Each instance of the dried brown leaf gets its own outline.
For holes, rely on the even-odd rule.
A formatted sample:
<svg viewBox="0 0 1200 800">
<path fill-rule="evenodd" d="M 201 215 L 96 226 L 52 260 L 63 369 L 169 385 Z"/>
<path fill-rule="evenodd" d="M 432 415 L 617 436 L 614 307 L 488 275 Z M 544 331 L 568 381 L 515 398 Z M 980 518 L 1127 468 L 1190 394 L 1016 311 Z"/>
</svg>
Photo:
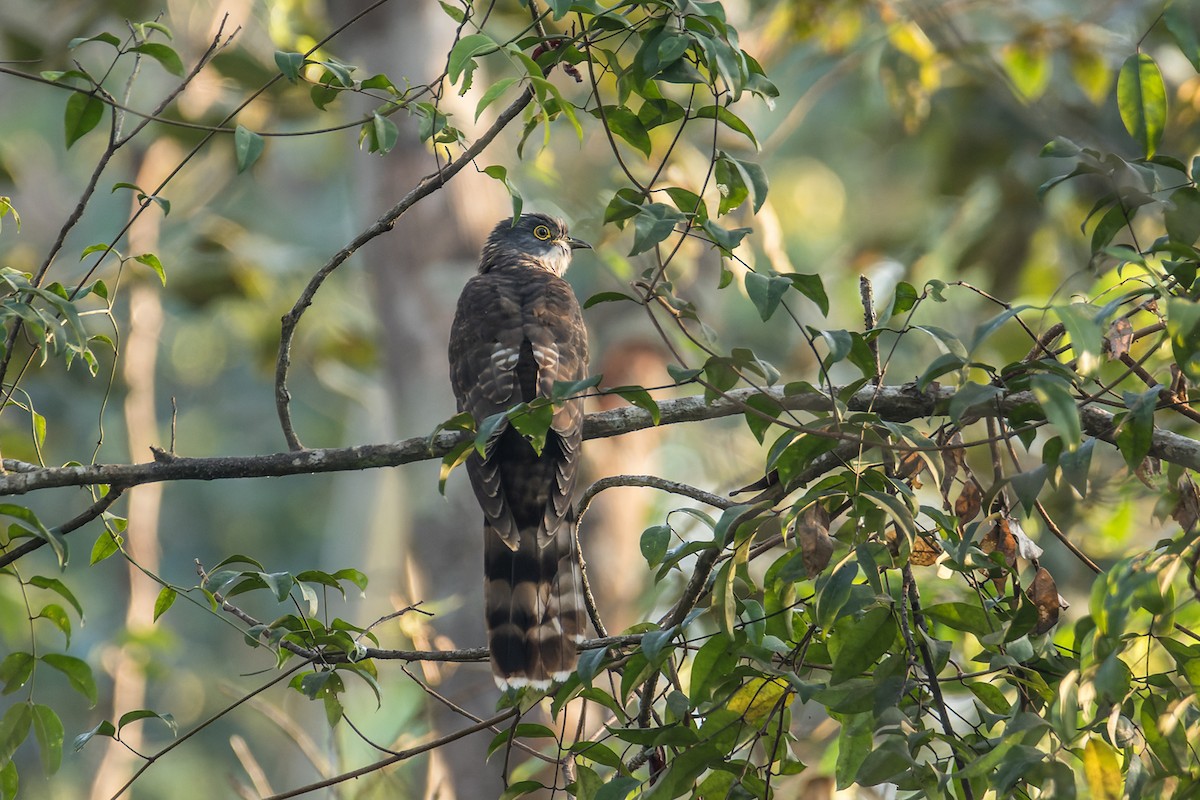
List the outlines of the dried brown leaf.
<svg viewBox="0 0 1200 800">
<path fill-rule="evenodd" d="M 1119 318 L 1110 326 L 1107 341 L 1109 352 L 1113 359 L 1119 359 L 1124 355 L 1128 354 L 1133 342 L 1133 327 L 1127 318 Z"/>
<path fill-rule="evenodd" d="M 795 534 L 802 551 L 802 559 L 809 579 L 816 578 L 828 565 L 834 549 L 834 544 L 828 529 L 830 519 L 825 509 L 818 505 L 814 505 L 802 511 L 795 524 Z"/>
<path fill-rule="evenodd" d="M 1044 568 L 1039 568 L 1029 589 L 1027 595 L 1037 608 L 1038 621 L 1033 633 L 1040 635 L 1050 630 L 1058 621 L 1060 612 L 1063 607 L 1062 600 L 1057 590 L 1055 582 L 1049 571 Z"/>
<path fill-rule="evenodd" d="M 1015 568 L 1018 549 L 1017 539 L 1012 532 L 1008 518 L 1000 518 L 992 527 L 989 533 L 985 535 L 980 543 L 980 547 L 983 552 L 989 555 L 995 552 L 1003 553 L 1005 562 L 1009 569 Z"/>
<path fill-rule="evenodd" d="M 1178 493 L 1179 499 L 1171 513 L 1172 518 L 1186 531 L 1193 529 L 1200 517 L 1200 493 L 1191 477 L 1185 474 L 1180 480 L 1178 486 Z"/>
<path fill-rule="evenodd" d="M 955 514 L 959 521 L 960 525 L 964 525 L 978 515 L 981 509 L 983 492 L 979 484 L 974 478 L 970 478 L 965 484 L 954 505 Z"/>
<path fill-rule="evenodd" d="M 914 542 L 910 558 L 910 563 L 917 566 L 932 566 L 937 562 L 938 558 L 942 552 L 942 548 L 936 540 L 931 539 L 927 539 L 923 536 L 918 536 Z"/>
<path fill-rule="evenodd" d="M 1155 486 L 1153 478 L 1161 474 L 1161 461 L 1156 457 L 1152 456 L 1148 456 L 1142 460 L 1134 471 L 1135 476 L 1146 486 L 1151 489 L 1156 491 L 1160 488 Z"/>
<path fill-rule="evenodd" d="M 949 503 L 949 493 L 952 482 L 959 470 L 965 463 L 965 451 L 962 446 L 963 440 L 961 433 L 956 431 L 953 435 L 945 439 L 941 444 L 948 445 L 947 449 L 942 450 L 943 469 L 942 482 L 940 489 L 942 495 Z"/>
</svg>

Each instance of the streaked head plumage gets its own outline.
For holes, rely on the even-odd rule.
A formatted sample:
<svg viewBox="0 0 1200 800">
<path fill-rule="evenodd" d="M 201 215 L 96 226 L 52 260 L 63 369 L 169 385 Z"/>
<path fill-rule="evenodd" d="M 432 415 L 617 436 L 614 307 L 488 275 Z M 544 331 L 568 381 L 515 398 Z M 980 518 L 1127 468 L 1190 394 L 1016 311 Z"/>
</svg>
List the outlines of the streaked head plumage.
<svg viewBox="0 0 1200 800">
<path fill-rule="evenodd" d="M 480 273 L 502 268 L 536 268 L 546 270 L 561 276 L 569 266 L 573 251 L 577 249 L 590 249 L 590 244 L 569 235 L 566 223 L 562 219 L 539 213 L 524 213 L 514 221 L 511 217 L 501 221 L 494 227 L 483 248 L 479 269 Z"/>
</svg>

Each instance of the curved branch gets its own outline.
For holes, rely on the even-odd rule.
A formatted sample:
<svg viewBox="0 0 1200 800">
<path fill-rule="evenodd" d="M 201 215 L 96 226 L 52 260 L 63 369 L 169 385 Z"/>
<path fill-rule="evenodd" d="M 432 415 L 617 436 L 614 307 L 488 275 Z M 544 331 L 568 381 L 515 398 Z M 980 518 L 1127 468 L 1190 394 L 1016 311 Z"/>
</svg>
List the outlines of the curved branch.
<svg viewBox="0 0 1200 800">
<path fill-rule="evenodd" d="M 50 530 L 59 535 L 66 535 L 83 526 L 102 515 L 113 503 L 122 496 L 124 489 L 120 487 L 112 487 L 108 493 L 74 518 Z M 45 539 L 36 538 L 31 539 L 12 549 L 0 555 L 0 569 L 16 561 L 25 555 L 42 547 L 49 542 Z"/>
<path fill-rule="evenodd" d="M 500 114 L 492 126 L 456 159 L 436 172 L 425 177 L 402 199 L 337 253 L 315 273 L 291 310 L 281 318 L 281 336 L 275 375 L 275 395 L 277 412 L 285 438 L 291 450 L 296 451 L 304 449 L 295 432 L 290 413 L 290 394 L 286 384 L 291 358 L 291 346 L 297 324 L 326 278 L 364 244 L 393 228 L 399 217 L 415 204 L 441 187 L 483 151 L 492 141 L 533 99 L 534 91 L 531 85 Z"/>
<path fill-rule="evenodd" d="M 155 450 L 156 461 L 134 464 L 96 464 L 54 468 L 35 468 L 24 462 L 5 459 L 3 465 L 7 473 L 0 475 L 0 496 L 65 486 L 108 485 L 125 487 L 159 481 L 235 479 L 346 471 L 395 466 L 442 457 L 473 435 L 468 432 L 442 432 L 432 437 L 414 437 L 394 443 L 293 451 L 265 455 L 186 458 Z M 771 397 L 787 410 L 817 412 L 830 410 L 829 397 L 815 390 L 788 395 L 778 385 L 763 392 L 753 389 L 736 390 L 709 404 L 702 395 L 660 401 L 660 425 L 715 419 L 742 413 L 747 399 L 760 393 Z M 913 385 L 875 387 L 869 383 L 852 396 L 846 406 L 852 411 L 872 410 L 883 420 L 901 422 L 941 414 L 956 391 L 952 388 L 932 386 L 921 392 Z M 584 426 L 584 439 L 615 436 L 655 426 L 649 411 L 631 406 L 587 415 Z M 1156 427 L 1152 436 L 1150 456 L 1194 470 L 1200 470 L 1200 441 Z M 1116 426 L 1113 415 L 1090 405 L 1079 410 L 1084 433 L 1111 444 L 1115 441 Z M 980 414 L 1003 413 L 1038 402 L 1029 391 L 1004 395 L 997 404 L 977 409 Z M 896 445 L 896 451 L 915 451 L 921 448 Z M 829 436 L 841 438 L 840 434 L 825 432 Z"/>
<path fill-rule="evenodd" d="M 490 728 L 514 716 L 519 709 L 510 708 L 494 716 L 454 732 L 405 750 L 369 765 L 326 779 L 305 785 L 298 788 L 269 796 L 263 800 L 283 800 L 299 796 L 374 772 L 398 762 L 440 747 L 476 732 Z"/>
</svg>

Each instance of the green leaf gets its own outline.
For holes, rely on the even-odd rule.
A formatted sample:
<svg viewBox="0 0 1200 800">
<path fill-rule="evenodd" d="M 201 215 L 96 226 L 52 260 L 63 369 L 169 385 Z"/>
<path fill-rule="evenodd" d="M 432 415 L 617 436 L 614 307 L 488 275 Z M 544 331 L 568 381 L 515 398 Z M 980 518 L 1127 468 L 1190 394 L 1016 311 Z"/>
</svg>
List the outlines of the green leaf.
<svg viewBox="0 0 1200 800">
<path fill-rule="evenodd" d="M 235 130 L 234 139 L 237 170 L 239 174 L 243 172 L 255 163 L 263 152 L 264 146 L 263 137 L 239 124 Z"/>
<path fill-rule="evenodd" d="M 32 705 L 26 701 L 11 706 L 0 720 L 0 764 L 8 764 L 16 750 L 24 741 L 28 735 L 33 722 Z"/>
<path fill-rule="evenodd" d="M 149 253 L 145 253 L 134 257 L 135 261 L 150 267 L 156 274 L 159 278 L 162 285 L 166 286 L 166 277 L 165 270 L 160 260 L 155 254 Z"/>
<path fill-rule="evenodd" d="M 833 660 L 833 667 L 830 679 L 831 685 L 840 683 L 857 676 L 870 668 L 890 648 L 897 629 L 889 608 L 876 607 L 869 610 L 860 618 L 850 615 L 844 616 L 835 623 L 830 635 L 830 650 Z"/>
<path fill-rule="evenodd" d="M 969 382 L 959 389 L 949 403 L 948 414 L 954 422 L 959 422 L 967 411 L 973 408 L 990 402 L 1004 393 L 1000 387 Z"/>
<path fill-rule="evenodd" d="M 1082 374 L 1091 375 L 1099 367 L 1103 338 L 1100 325 L 1096 323 L 1097 309 L 1089 304 L 1079 303 L 1066 306 L 1058 306 L 1053 309 L 1071 337 L 1071 345 L 1077 356 L 1077 370 Z"/>
<path fill-rule="evenodd" d="M 475 33 L 463 37 L 455 44 L 450 53 L 447 64 L 447 77 L 452 85 L 458 82 L 460 76 L 466 75 L 464 89 L 469 87 L 471 76 L 476 66 L 475 57 L 487 53 L 493 52 L 499 48 L 496 42 L 489 36 L 479 33 Z"/>
<path fill-rule="evenodd" d="M 1064 478 L 1070 485 L 1074 487 L 1081 497 L 1086 495 L 1087 491 L 1088 475 L 1090 469 L 1092 453 L 1095 445 L 1096 439 L 1089 439 L 1073 452 L 1067 452 L 1060 454 L 1058 463 Z"/>
<path fill-rule="evenodd" d="M 650 249 L 670 236 L 676 225 L 684 221 L 683 215 L 678 211 L 663 203 L 653 203 L 638 207 L 634 221 L 634 241 L 629 256 L 634 256 Z"/>
<path fill-rule="evenodd" d="M 920 331 L 931 337 L 943 353 L 949 352 L 959 356 L 965 360 L 969 357 L 968 351 L 959 338 L 943 328 L 927 325 L 916 325 L 912 328 Z M 940 299 L 940 291 L 933 288 L 934 280 L 927 285 L 931 287 L 931 292 L 936 299 Z M 939 301 L 944 301 L 944 298 Z"/>
<path fill-rule="evenodd" d="M 68 49 L 74 49 L 85 43 L 94 42 L 99 42 L 107 44 L 114 48 L 120 49 L 121 41 L 114 35 L 108 32 L 103 32 L 90 37 L 79 37 L 71 39 L 68 44 Z"/>
<path fill-rule="evenodd" d="M 19 788 L 19 777 L 15 762 L 9 761 L 0 771 L 0 800 L 17 800 Z"/>
<path fill-rule="evenodd" d="M 664 650 L 668 647 L 671 641 L 679 631 L 678 627 L 673 627 L 667 630 L 650 631 L 643 634 L 640 646 L 647 660 L 652 664 L 657 663 Z"/>
<path fill-rule="evenodd" d="M 641 785 L 641 781 L 636 778 L 624 776 L 617 774 L 596 793 L 594 800 L 626 800 L 631 792 Z"/>
<path fill-rule="evenodd" d="M 64 127 L 66 147 L 70 148 L 74 143 L 96 127 L 103 115 L 105 104 L 95 95 L 75 92 L 67 100 L 64 117 Z"/>
<path fill-rule="evenodd" d="M 639 386 L 621 386 L 606 390 L 606 393 L 616 394 L 637 407 L 644 409 L 650 414 L 653 425 L 658 425 L 661 417 L 659 406 L 646 389 Z"/>
<path fill-rule="evenodd" d="M 732 251 L 738 247 L 743 239 L 751 232 L 750 228 L 743 227 L 728 229 L 714 222 L 710 219 L 701 220 L 701 227 L 711 238 L 713 242 L 726 254 L 732 256 Z"/>
<path fill-rule="evenodd" d="M 92 549 L 89 564 L 93 565 L 100 562 L 114 554 L 120 549 L 121 539 L 106 529 L 98 537 Z"/>
<path fill-rule="evenodd" d="M 447 15 L 456 23 L 462 23 L 465 18 L 465 14 L 462 9 L 451 5 L 443 0 L 439 0 L 439 4 Z"/>
<path fill-rule="evenodd" d="M 1154 428 L 1154 412 L 1157 404 L 1158 396 L 1164 387 L 1156 385 L 1143 393 L 1123 392 L 1123 399 L 1128 412 L 1124 417 L 1116 434 L 1116 443 L 1131 472 L 1137 470 L 1149 452 L 1152 444 Z"/>
<path fill-rule="evenodd" d="M 1172 297 L 1168 301 L 1168 309 L 1167 332 L 1171 340 L 1173 356 L 1183 373 L 1192 381 L 1200 381 L 1200 304 L 1183 298 Z"/>
<path fill-rule="evenodd" d="M 669 525 L 657 525 L 646 529 L 641 535 L 640 544 L 640 551 L 651 568 L 657 567 L 665 557 L 671 540 L 672 530 Z"/>
<path fill-rule="evenodd" d="M 579 654 L 577 666 L 577 671 L 580 681 L 586 686 L 591 686 L 592 680 L 600 672 L 607 654 L 607 647 L 601 647 L 586 650 Z"/>
<path fill-rule="evenodd" d="M 749 190 L 741 174 L 728 158 L 721 157 L 716 162 L 714 172 L 714 180 L 720 195 L 718 215 L 722 216 L 739 207 L 749 196 Z"/>
<path fill-rule="evenodd" d="M 168 586 L 164 586 L 160 591 L 156 599 L 153 612 L 153 621 L 157 621 L 161 615 L 165 613 L 171 606 L 174 602 L 177 596 L 176 590 Z"/>
<path fill-rule="evenodd" d="M 1015 88 L 1025 101 L 1033 101 L 1042 96 L 1049 84 L 1052 72 L 1051 54 L 1047 48 L 1039 43 L 1030 44 L 1019 42 L 1015 42 L 1004 48 L 1002 55 L 1002 63 Z"/>
<path fill-rule="evenodd" d="M 116 732 L 115 727 L 108 720 L 103 720 L 90 730 L 79 735 L 73 740 L 73 749 L 78 752 L 85 746 L 90 739 L 96 736 L 112 737 Z"/>
<path fill-rule="evenodd" d="M 365 592 L 368 585 L 368 577 L 359 570 L 351 568 L 344 568 L 333 573 L 333 577 L 340 581 L 348 581 L 357 587 L 361 592 Z"/>
<path fill-rule="evenodd" d="M 1128 225 L 1133 212 L 1126 212 L 1125 207 L 1118 201 L 1106 212 L 1097 224 L 1092 234 L 1090 245 L 1093 254 L 1103 251 L 1120 231 Z"/>
<path fill-rule="evenodd" d="M 164 44 L 148 42 L 130 48 L 130 52 L 140 53 L 150 57 L 157 61 L 169 72 L 177 76 L 182 76 L 184 71 L 182 61 L 174 49 Z"/>
<path fill-rule="evenodd" d="M 1170 194 L 1170 203 L 1164 211 L 1166 229 L 1173 241 L 1186 245 L 1193 245 L 1200 237 L 1200 190 L 1194 187 L 1183 187 Z"/>
<path fill-rule="evenodd" d="M 1189 13 L 1193 7 L 1193 3 L 1183 2 L 1175 2 L 1167 5 L 1163 12 L 1164 21 L 1167 29 L 1180 51 L 1189 61 L 1195 70 L 1200 72 L 1200 39 L 1197 35 L 1197 30 L 1193 15 Z"/>
<path fill-rule="evenodd" d="M 985 707 L 993 713 L 1008 716 L 1011 712 L 1011 705 L 1000 689 L 992 684 L 977 681 L 967 684 L 967 687 Z"/>
<path fill-rule="evenodd" d="M 1147 54 L 1139 52 L 1125 60 L 1118 74 L 1117 91 L 1118 106 L 1121 118 L 1127 130 L 1138 142 L 1146 158 L 1154 155 L 1162 136 L 1165 125 L 1167 112 L 1167 96 L 1161 73 L 1153 58 Z"/>
<path fill-rule="evenodd" d="M 148 719 L 157 719 L 163 722 L 170 729 L 173 736 L 177 734 L 178 727 L 176 722 L 171 714 L 161 714 L 150 709 L 138 709 L 123 713 L 118 722 L 116 728 L 118 733 L 127 725 L 139 720 Z"/>
<path fill-rule="evenodd" d="M 727 127 L 748 138 L 757 151 L 759 145 L 752 131 L 746 123 L 724 106 L 710 105 L 698 109 L 692 116 L 698 119 L 715 119 Z"/>
<path fill-rule="evenodd" d="M 1082 432 L 1079 411 L 1074 398 L 1071 394 L 1070 384 L 1064 379 L 1056 375 L 1036 374 L 1030 380 L 1030 386 L 1048 420 L 1057 430 L 1067 450 L 1073 451 L 1081 444 Z"/>
<path fill-rule="evenodd" d="M 33 725 L 34 732 L 38 743 L 40 756 L 44 773 L 48 776 L 57 772 L 61 764 L 64 733 L 63 725 L 56 712 L 48 706 L 35 703 L 32 707 Z"/>
<path fill-rule="evenodd" d="M 638 116 L 625 106 L 608 105 L 603 107 L 603 118 L 599 108 L 592 111 L 593 116 L 605 121 L 609 130 L 647 157 L 651 154 L 651 142 L 647 131 Z"/>
<path fill-rule="evenodd" d="M 814 303 L 824 316 L 828 316 L 830 308 L 828 297 L 825 291 L 821 276 L 817 274 L 808 274 L 792 273 L 785 276 L 791 281 L 794 288 Z"/>
<path fill-rule="evenodd" d="M 475 112 L 475 120 L 477 121 L 485 109 L 493 103 L 509 89 L 514 84 L 520 79 L 509 77 L 498 80 L 491 85 L 485 92 L 477 105 Z"/>
<path fill-rule="evenodd" d="M 536 453 L 540 455 L 545 445 L 548 432 L 553 420 L 553 406 L 547 402 L 542 404 L 531 404 L 523 409 L 519 408 L 509 413 L 509 420 L 511 424 L 530 444 Z"/>
<path fill-rule="evenodd" d="M 46 576 L 37 575 L 30 578 L 29 583 L 34 586 L 55 592 L 69 603 L 75 610 L 81 619 L 84 616 L 82 607 L 69 588 L 58 579 L 45 577 Z"/>
<path fill-rule="evenodd" d="M 523 206 L 523 198 L 518 188 L 509 180 L 507 168 L 501 165 L 492 165 L 482 169 L 485 174 L 501 182 L 504 186 L 510 196 L 513 214 L 513 219 L 519 218 L 521 214 Z"/>
<path fill-rule="evenodd" d="M 853 345 L 853 338 L 847 330 L 819 330 L 815 332 L 826 342 L 830 352 L 825 362 L 829 365 L 837 363 L 846 357 L 850 352 Z"/>
<path fill-rule="evenodd" d="M 486 458 L 488 454 L 488 449 L 494 439 L 501 434 L 503 428 L 508 422 L 508 413 L 501 412 L 490 416 L 480 423 L 478 432 L 473 442 L 474 448 L 480 457 Z"/>
<path fill-rule="evenodd" d="M 300 76 L 300 72 L 303 68 L 306 62 L 305 56 L 301 53 L 293 52 L 276 51 L 274 54 L 274 60 L 279 70 L 288 81 L 292 83 L 296 83 Z"/>
<path fill-rule="evenodd" d="M 91 668 L 83 661 L 77 658 L 63 654 L 53 653 L 41 656 L 41 660 L 46 664 L 63 673 L 72 687 L 87 698 L 91 706 L 95 706 L 98 696 L 96 687 Z"/>
<path fill-rule="evenodd" d="M 36 618 L 46 619 L 64 634 L 66 641 L 66 646 L 69 647 L 71 635 L 71 626 L 70 621 L 65 611 L 61 606 L 52 603 L 44 606 L 38 614 Z"/>
<path fill-rule="evenodd" d="M 859 572 L 856 560 L 848 559 L 839 564 L 829 576 L 819 583 L 816 594 L 816 622 L 822 629 L 829 630 L 835 622 L 850 596 L 854 580 Z"/>
<path fill-rule="evenodd" d="M 597 293 L 592 295 L 583 303 L 582 308 L 587 309 L 599 304 L 603 303 L 624 301 L 639 302 L 637 299 L 621 292 L 611 291 L 606 291 Z"/>
<path fill-rule="evenodd" d="M 1031 470 L 1012 475 L 1009 480 L 1014 492 L 1027 514 L 1032 514 L 1036 502 L 1048 476 L 1048 467 L 1043 464 Z"/>
<path fill-rule="evenodd" d="M 937 622 L 955 630 L 971 633 L 979 637 L 983 637 L 994 631 L 996 627 L 990 620 L 986 612 L 980 606 L 962 602 L 949 602 L 929 606 L 924 609 L 925 615 Z"/>
<path fill-rule="evenodd" d="M 4 684 L 0 692 L 5 695 L 10 694 L 24 686 L 30 677 L 36 660 L 31 653 L 23 652 L 14 652 L 5 657 L 0 664 L 0 680 Z"/>
<path fill-rule="evenodd" d="M 6 516 L 16 520 L 19 527 L 50 544 L 56 555 L 60 566 L 65 566 L 67 561 L 66 543 L 58 532 L 47 529 L 32 510 L 24 507 L 9 503 L 0 503 L 0 515 Z"/>
<path fill-rule="evenodd" d="M 398 140 L 399 130 L 395 123 L 385 116 L 375 113 L 372 118 L 371 124 L 373 133 L 373 145 L 370 149 L 371 152 L 377 152 L 382 155 L 391 151 Z"/>
<path fill-rule="evenodd" d="M 295 584 L 295 579 L 290 573 L 286 572 L 268 573 L 264 572 L 256 573 L 279 602 L 284 602 L 290 594 L 292 588 Z"/>
<path fill-rule="evenodd" d="M 794 284 L 788 277 L 762 274 L 755 272 L 746 272 L 745 277 L 745 286 L 747 294 L 758 310 L 761 318 L 764 322 L 770 319 L 778 307 L 785 293 Z"/>
</svg>

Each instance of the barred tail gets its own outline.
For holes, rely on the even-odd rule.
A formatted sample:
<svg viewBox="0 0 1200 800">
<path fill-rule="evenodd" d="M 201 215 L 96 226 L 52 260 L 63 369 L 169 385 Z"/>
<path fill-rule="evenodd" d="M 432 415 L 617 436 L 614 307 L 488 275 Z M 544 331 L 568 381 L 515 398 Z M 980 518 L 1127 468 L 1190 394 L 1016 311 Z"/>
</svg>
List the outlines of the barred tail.
<svg viewBox="0 0 1200 800">
<path fill-rule="evenodd" d="M 503 689 L 530 685 L 540 689 L 548 689 L 552 682 L 565 680 L 576 666 L 577 643 L 582 640 L 585 621 L 581 585 L 575 553 L 575 522 L 568 519 L 561 521 L 553 536 L 544 538 L 544 545 L 539 546 L 537 530 L 521 530 L 517 549 L 511 548 L 491 525 L 485 524 L 485 607 L 492 667 L 497 684 Z"/>
</svg>

